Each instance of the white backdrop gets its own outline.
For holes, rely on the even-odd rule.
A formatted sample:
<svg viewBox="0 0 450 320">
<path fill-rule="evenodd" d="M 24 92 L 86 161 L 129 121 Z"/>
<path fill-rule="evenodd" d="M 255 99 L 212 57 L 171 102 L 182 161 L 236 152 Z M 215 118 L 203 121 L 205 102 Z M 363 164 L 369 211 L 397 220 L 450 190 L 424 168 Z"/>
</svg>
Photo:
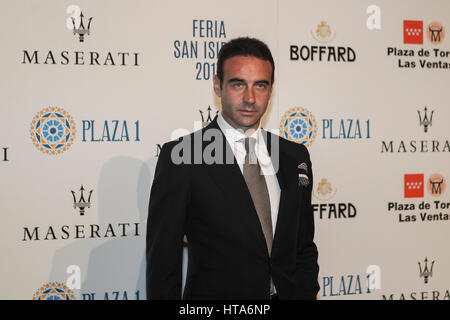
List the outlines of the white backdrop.
<svg viewBox="0 0 450 320">
<path fill-rule="evenodd" d="M 450 197 L 445 184 L 449 177 L 449 142 L 450 96 L 446 87 L 449 82 L 450 42 L 445 33 L 450 25 L 450 4 L 444 0 L 361 1 L 357 0 L 311 2 L 294 0 L 238 1 L 65 1 L 1 1 L 0 38 L 2 44 L 0 85 L 2 98 L 0 124 L 0 205 L 2 217 L 0 280 L 0 299 L 65 298 L 88 299 L 145 299 L 145 236 L 148 200 L 159 148 L 177 128 L 188 132 L 200 127 L 211 105 L 212 117 L 221 106 L 212 89 L 212 77 L 216 69 L 217 51 L 224 42 L 239 36 L 257 37 L 269 44 L 276 62 L 275 88 L 263 125 L 267 129 L 281 130 L 279 134 L 309 145 L 314 173 L 315 240 L 319 250 L 319 299 L 449 299 L 450 276 L 449 233 Z M 284 130 L 294 122 L 305 125 L 306 133 Z M 82 11 L 84 31 L 83 43 L 72 25 L 79 29 Z M 84 201 L 90 204 L 79 205 L 82 185 Z M 424 127 L 425 106 L 429 125 Z"/>
</svg>

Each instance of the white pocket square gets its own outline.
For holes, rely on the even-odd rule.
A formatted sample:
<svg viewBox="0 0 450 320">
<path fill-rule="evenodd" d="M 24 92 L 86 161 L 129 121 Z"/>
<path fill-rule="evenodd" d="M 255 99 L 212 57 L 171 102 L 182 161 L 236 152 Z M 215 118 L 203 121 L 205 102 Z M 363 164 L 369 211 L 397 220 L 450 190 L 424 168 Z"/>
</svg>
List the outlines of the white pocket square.
<svg viewBox="0 0 450 320">
<path fill-rule="evenodd" d="M 307 173 L 308 169 L 308 165 L 304 162 L 300 163 L 297 168 L 301 170 L 302 173 L 299 173 L 298 175 L 299 185 L 305 186 L 309 185 L 310 181 L 308 176 Z"/>
<path fill-rule="evenodd" d="M 305 174 L 298 174 L 299 184 L 300 185 L 305 186 L 309 185 L 309 177 Z"/>
<path fill-rule="evenodd" d="M 302 169 L 306 171 L 308 171 L 308 167 L 306 163 L 304 162 L 298 165 L 298 169 Z"/>
</svg>

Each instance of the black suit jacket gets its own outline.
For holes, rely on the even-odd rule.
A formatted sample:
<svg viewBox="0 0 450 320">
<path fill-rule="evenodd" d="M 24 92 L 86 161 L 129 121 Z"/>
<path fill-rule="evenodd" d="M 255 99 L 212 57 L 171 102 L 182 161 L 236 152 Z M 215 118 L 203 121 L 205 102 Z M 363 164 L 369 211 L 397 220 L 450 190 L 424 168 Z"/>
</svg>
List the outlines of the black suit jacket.
<svg viewBox="0 0 450 320">
<path fill-rule="evenodd" d="M 178 140 L 164 144 L 160 153 L 151 190 L 147 228 L 147 299 L 181 299 L 183 237 L 186 233 L 188 241 L 188 269 L 183 299 L 269 299 L 270 277 L 272 277 L 280 299 L 315 299 L 319 289 L 318 280 L 317 248 L 313 241 L 314 231 L 313 211 L 311 205 L 312 175 L 310 158 L 306 147 L 267 133 L 266 144 L 270 154 L 272 139 L 279 139 L 279 168 L 277 176 L 281 191 L 278 215 L 271 256 L 269 256 L 263 232 L 245 180 L 233 156 L 231 164 L 193 164 L 195 150 L 199 151 L 198 140 L 210 129 L 219 130 L 216 118 L 205 128 Z M 174 164 L 171 158 L 172 150 L 175 154 L 180 153 L 181 142 L 190 147 L 191 155 L 186 147 L 181 153 L 186 161 L 181 164 Z M 223 152 L 233 155 L 230 147 L 220 130 L 222 140 Z M 299 173 L 307 174 L 309 185 L 299 185 Z M 211 151 L 210 141 L 202 141 L 200 151 Z M 307 170 L 297 168 L 300 163 L 306 163 Z"/>
</svg>

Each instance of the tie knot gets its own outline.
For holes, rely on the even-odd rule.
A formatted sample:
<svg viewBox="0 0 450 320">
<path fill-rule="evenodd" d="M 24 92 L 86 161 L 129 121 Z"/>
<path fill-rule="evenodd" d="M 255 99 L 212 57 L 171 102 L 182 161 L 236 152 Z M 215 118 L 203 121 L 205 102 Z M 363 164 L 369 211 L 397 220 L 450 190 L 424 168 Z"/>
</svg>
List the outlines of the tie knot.
<svg viewBox="0 0 450 320">
<path fill-rule="evenodd" d="M 254 165 L 258 165 L 258 167 L 259 167 L 257 158 L 255 150 L 256 140 L 255 138 L 247 137 L 240 140 L 244 142 L 244 144 L 246 152 L 245 163 L 247 164 Z"/>
<path fill-rule="evenodd" d="M 255 152 L 256 139 L 251 137 L 247 137 L 242 140 L 244 140 L 244 144 L 245 148 L 247 154 L 254 154 Z"/>
</svg>

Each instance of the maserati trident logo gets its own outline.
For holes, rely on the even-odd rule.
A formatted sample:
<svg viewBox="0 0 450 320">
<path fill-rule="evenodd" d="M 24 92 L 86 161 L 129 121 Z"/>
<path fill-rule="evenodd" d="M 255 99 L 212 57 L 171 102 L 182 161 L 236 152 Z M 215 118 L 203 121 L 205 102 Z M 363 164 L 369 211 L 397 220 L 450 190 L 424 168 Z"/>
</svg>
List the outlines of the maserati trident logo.
<svg viewBox="0 0 450 320">
<path fill-rule="evenodd" d="M 201 110 L 199 110 L 202 120 L 202 127 L 206 127 L 213 119 L 211 115 L 211 110 L 212 112 L 211 106 L 208 106 L 207 111 L 207 115 L 205 120 L 205 117 L 204 112 Z M 220 111 L 216 110 L 214 117 L 218 114 L 218 112 Z"/>
<path fill-rule="evenodd" d="M 82 12 L 80 14 L 80 22 L 78 28 L 76 26 L 75 20 L 72 16 L 73 29 L 73 33 L 74 35 L 78 34 L 80 43 L 81 42 L 84 42 L 84 38 L 85 34 L 89 35 L 90 33 L 90 26 L 92 18 L 91 16 L 88 21 L 87 28 L 84 25 L 83 18 L 84 16 Z"/>
<path fill-rule="evenodd" d="M 424 127 L 424 132 L 426 132 L 428 131 L 428 127 L 432 125 L 432 119 L 434 111 L 434 110 L 431 111 L 430 118 L 428 118 L 427 110 L 428 111 L 426 105 L 424 109 L 424 115 L 422 119 L 421 112 L 418 110 L 417 109 L 419 116 L 419 124 Z"/>
<path fill-rule="evenodd" d="M 433 267 L 435 261 L 432 261 L 430 268 L 429 270 L 428 267 L 428 261 L 427 256 L 424 261 L 424 266 L 422 270 L 422 266 L 420 262 L 418 262 L 419 266 L 420 276 L 420 278 L 424 277 L 424 283 L 427 284 L 430 276 L 431 277 L 432 277 L 432 273 Z"/>
<path fill-rule="evenodd" d="M 90 201 L 93 190 L 90 190 L 89 193 L 87 201 L 86 201 L 84 197 L 84 193 L 85 189 L 84 189 L 83 185 L 81 185 L 80 192 L 80 196 L 79 200 L 76 199 L 76 195 L 74 191 L 71 191 L 72 195 L 73 195 L 74 205 L 74 209 L 80 208 L 79 209 L 80 215 L 83 216 L 85 212 L 85 207 L 90 208 L 91 203 Z"/>
</svg>

